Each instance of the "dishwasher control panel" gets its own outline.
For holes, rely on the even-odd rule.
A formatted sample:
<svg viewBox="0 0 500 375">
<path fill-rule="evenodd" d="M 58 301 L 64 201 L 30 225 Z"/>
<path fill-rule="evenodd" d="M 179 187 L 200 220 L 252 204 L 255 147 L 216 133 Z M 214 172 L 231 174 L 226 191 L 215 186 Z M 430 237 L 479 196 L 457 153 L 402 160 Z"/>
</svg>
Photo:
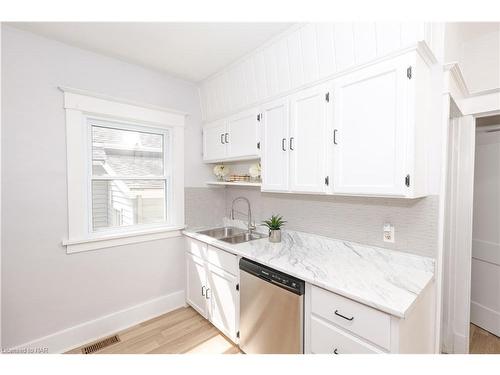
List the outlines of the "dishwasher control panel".
<svg viewBox="0 0 500 375">
<path fill-rule="evenodd" d="M 273 283 L 286 289 L 290 291 L 300 295 L 304 294 L 305 285 L 304 281 L 276 270 L 245 258 L 240 259 L 240 269 L 261 278 Z"/>
</svg>

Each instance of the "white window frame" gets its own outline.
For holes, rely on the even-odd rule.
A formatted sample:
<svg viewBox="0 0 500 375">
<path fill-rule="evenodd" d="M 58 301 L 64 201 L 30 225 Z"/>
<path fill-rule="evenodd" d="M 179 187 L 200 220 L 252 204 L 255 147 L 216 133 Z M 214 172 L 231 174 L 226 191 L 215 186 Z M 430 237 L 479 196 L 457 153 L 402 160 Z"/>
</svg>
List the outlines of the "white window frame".
<svg viewBox="0 0 500 375">
<path fill-rule="evenodd" d="M 60 87 L 64 94 L 64 106 L 66 114 L 67 166 L 68 197 L 68 238 L 62 241 L 68 254 L 134 243 L 181 236 L 181 230 L 185 227 L 184 222 L 184 133 L 185 113 L 159 107 L 140 104 L 72 88 Z M 99 120 L 116 123 L 118 129 L 123 123 L 123 129 L 128 126 L 132 129 L 155 131 L 162 133 L 168 133 L 169 145 L 164 145 L 164 157 L 168 159 L 165 166 L 171 168 L 168 172 L 170 179 L 170 191 L 166 195 L 167 222 L 162 224 L 140 225 L 110 228 L 94 231 L 92 224 L 91 177 L 91 120 Z"/>
</svg>

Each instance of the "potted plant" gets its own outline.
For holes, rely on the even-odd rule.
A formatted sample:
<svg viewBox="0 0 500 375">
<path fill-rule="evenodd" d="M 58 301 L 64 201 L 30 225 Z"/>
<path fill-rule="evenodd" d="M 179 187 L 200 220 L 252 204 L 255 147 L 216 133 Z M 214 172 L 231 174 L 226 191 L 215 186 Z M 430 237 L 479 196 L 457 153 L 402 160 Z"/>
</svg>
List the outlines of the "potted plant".
<svg viewBox="0 0 500 375">
<path fill-rule="evenodd" d="M 263 221 L 263 225 L 266 226 L 269 230 L 269 241 L 274 243 L 278 243 L 281 242 L 281 228 L 286 222 L 283 218 L 282 216 L 276 215 L 272 215 L 270 219 Z"/>
</svg>

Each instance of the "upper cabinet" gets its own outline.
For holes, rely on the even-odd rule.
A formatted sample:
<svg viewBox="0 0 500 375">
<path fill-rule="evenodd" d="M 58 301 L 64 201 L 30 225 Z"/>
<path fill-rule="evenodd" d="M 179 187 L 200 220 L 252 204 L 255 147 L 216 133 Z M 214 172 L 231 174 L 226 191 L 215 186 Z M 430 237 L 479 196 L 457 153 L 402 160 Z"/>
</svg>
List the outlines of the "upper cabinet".
<svg viewBox="0 0 500 375">
<path fill-rule="evenodd" d="M 259 154 L 258 115 L 257 110 L 250 110 L 241 112 L 226 119 L 213 122 L 204 126 L 203 131 L 203 160 L 207 162 L 213 162 L 235 160 L 245 160 L 258 158 Z"/>
<path fill-rule="evenodd" d="M 262 169 L 262 191 L 277 192 L 312 193 L 326 193 L 328 185 L 327 171 L 328 159 L 328 145 L 326 141 L 328 135 L 330 106 L 328 85 L 319 85 L 264 105 L 262 109 L 262 153 L 261 157 Z"/>
<path fill-rule="evenodd" d="M 398 24 L 364 23 L 343 23 L 339 24 L 311 24 L 298 28 L 276 42 L 266 46 L 245 63 L 244 69 L 231 69 L 232 74 L 247 74 L 246 80 L 233 76 L 231 80 L 234 90 L 207 100 L 213 100 L 214 108 L 221 108 L 219 103 L 227 103 L 231 95 L 239 103 L 250 99 L 258 101 L 252 109 L 241 111 L 210 123 L 204 127 L 204 161 L 213 162 L 261 158 L 262 172 L 262 191 L 279 192 L 418 198 L 428 194 L 429 161 L 425 146 L 431 134 L 430 126 L 441 119 L 431 118 L 430 101 L 432 92 L 431 67 L 437 60 L 425 42 L 413 42 L 424 37 L 423 27 Z M 250 85 L 246 95 L 242 94 L 243 81 Z M 209 80 L 206 84 L 220 86 Z"/>
<path fill-rule="evenodd" d="M 421 162 L 417 163 L 417 148 L 424 145 L 422 141 L 417 143 L 417 138 L 423 140 L 429 121 L 423 120 L 418 122 L 415 113 L 425 114 L 425 102 L 429 100 L 428 89 L 416 95 L 416 80 L 420 83 L 428 82 L 428 69 L 415 51 L 371 66 L 336 79 L 334 86 L 334 118 L 333 177 L 333 192 L 339 194 L 374 195 L 414 197 L 425 194 L 426 188 L 421 183 L 426 181 L 425 160 L 425 153 L 419 156 Z"/>
</svg>

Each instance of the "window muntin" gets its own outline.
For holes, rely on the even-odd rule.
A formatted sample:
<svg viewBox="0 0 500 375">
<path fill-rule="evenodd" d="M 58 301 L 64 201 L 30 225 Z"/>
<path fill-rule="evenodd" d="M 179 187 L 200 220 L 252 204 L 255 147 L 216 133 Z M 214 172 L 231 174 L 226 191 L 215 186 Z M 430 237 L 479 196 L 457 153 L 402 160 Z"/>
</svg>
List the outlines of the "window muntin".
<svg viewBox="0 0 500 375">
<path fill-rule="evenodd" d="M 167 161 L 168 149 L 168 131 L 147 128 L 139 126 L 94 120 L 90 120 L 91 158 L 90 196 L 91 204 L 90 228 L 92 232 L 103 231 L 127 230 L 133 227 L 155 226 L 168 224 L 169 181 Z"/>
</svg>

